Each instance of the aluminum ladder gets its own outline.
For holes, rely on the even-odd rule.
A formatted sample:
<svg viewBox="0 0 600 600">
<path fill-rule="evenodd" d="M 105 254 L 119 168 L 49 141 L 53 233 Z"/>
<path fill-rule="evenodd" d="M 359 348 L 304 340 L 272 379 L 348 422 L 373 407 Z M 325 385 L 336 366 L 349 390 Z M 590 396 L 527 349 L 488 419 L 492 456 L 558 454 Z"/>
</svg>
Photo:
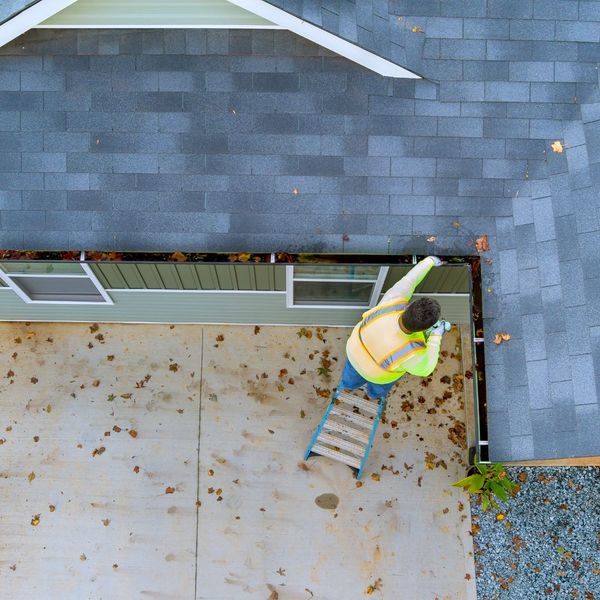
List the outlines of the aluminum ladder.
<svg viewBox="0 0 600 600">
<path fill-rule="evenodd" d="M 360 479 L 367 460 L 385 403 L 385 398 L 381 398 L 376 401 L 366 400 L 338 388 L 334 393 L 323 417 L 305 453 L 304 460 L 308 459 L 313 454 L 325 456 L 344 463 L 357 471 L 356 480 Z"/>
</svg>

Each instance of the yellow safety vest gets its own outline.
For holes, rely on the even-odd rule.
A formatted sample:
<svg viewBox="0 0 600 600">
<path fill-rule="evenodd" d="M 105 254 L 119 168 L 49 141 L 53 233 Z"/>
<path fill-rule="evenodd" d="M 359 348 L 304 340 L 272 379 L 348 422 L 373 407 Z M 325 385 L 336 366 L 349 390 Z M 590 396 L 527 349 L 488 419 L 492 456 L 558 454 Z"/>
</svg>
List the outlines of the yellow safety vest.
<svg viewBox="0 0 600 600">
<path fill-rule="evenodd" d="M 390 383 L 400 378 L 406 371 L 402 369 L 402 362 L 418 353 L 425 353 L 426 345 L 423 332 L 418 332 L 407 334 L 400 329 L 398 321 L 400 315 L 406 309 L 408 302 L 404 299 L 398 299 L 387 304 L 377 306 L 363 314 L 363 318 L 354 328 L 346 347 L 348 359 L 357 372 L 368 381 L 375 383 Z"/>
</svg>

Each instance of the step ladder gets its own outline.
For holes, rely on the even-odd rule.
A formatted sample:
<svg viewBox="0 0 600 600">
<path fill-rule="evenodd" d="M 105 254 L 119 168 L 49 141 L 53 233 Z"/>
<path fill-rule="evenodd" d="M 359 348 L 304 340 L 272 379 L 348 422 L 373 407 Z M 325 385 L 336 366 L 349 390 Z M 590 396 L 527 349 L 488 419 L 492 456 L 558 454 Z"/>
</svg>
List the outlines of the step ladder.
<svg viewBox="0 0 600 600">
<path fill-rule="evenodd" d="M 331 401 L 306 451 L 304 461 L 314 454 L 325 456 L 344 463 L 357 471 L 356 480 L 360 479 L 369 454 L 385 402 L 385 397 L 376 401 L 366 400 L 354 394 L 362 389 L 349 393 L 338 388 L 334 393 Z"/>
</svg>

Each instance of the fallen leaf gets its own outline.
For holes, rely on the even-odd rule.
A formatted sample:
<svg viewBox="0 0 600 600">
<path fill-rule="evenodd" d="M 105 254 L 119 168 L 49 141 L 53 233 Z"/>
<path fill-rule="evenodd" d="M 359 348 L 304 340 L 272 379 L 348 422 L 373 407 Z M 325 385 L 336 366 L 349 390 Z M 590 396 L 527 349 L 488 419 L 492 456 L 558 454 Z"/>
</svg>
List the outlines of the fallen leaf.
<svg viewBox="0 0 600 600">
<path fill-rule="evenodd" d="M 502 513 L 498 513 L 496 516 L 496 520 L 499 521 L 503 521 L 505 519 L 505 515 Z"/>
<path fill-rule="evenodd" d="M 223 334 L 218 334 L 220 335 L 217 335 L 215 339 L 216 339 L 217 342 L 223 342 L 225 338 Z"/>
<path fill-rule="evenodd" d="M 302 408 L 300 411 L 300 416 L 301 418 L 305 418 L 306 414 L 304 410 Z"/>
<path fill-rule="evenodd" d="M 106 449 L 104 446 L 102 446 L 93 450 L 92 455 L 94 457 L 98 455 L 100 455 L 104 453 Z"/>
<path fill-rule="evenodd" d="M 373 584 L 369 585 L 365 591 L 366 596 L 367 595 L 371 595 L 376 591 L 381 590 L 383 583 L 381 579 L 382 578 L 378 578 Z"/>
<path fill-rule="evenodd" d="M 371 479 L 375 481 L 380 481 L 380 475 L 377 473 L 372 473 L 371 475 Z"/>
<path fill-rule="evenodd" d="M 298 195 L 300 192 L 299 188 L 295 187 L 292 190 L 292 194 L 294 195 Z"/>
<path fill-rule="evenodd" d="M 425 239 L 427 240 L 425 241 L 430 242 L 435 242 L 437 240 L 437 236 L 431 236 Z"/>
<path fill-rule="evenodd" d="M 558 153 L 563 153 L 563 147 L 562 143 L 558 140 L 557 140 L 551 144 L 551 149 L 552 147 L 553 152 Z"/>
<path fill-rule="evenodd" d="M 108 527 L 110 523 L 110 519 L 106 518 L 102 520 L 102 522 L 105 527 Z"/>
<path fill-rule="evenodd" d="M 125 394 L 121 394 L 120 397 L 126 399 L 130 399 L 132 396 L 132 394 L 130 393 L 123 393 Z"/>
<path fill-rule="evenodd" d="M 177 372 L 179 368 L 179 365 L 176 363 L 171 363 L 169 366 L 169 370 L 173 372 Z"/>
<path fill-rule="evenodd" d="M 35 473 L 31 471 L 27 477 L 29 482 L 32 482 L 36 477 Z"/>
<path fill-rule="evenodd" d="M 121 429 L 118 425 L 114 425 L 112 429 L 115 432 L 120 432 L 121 430 Z"/>
<path fill-rule="evenodd" d="M 31 524 L 32 526 L 36 526 L 39 525 L 40 521 L 40 514 L 37 514 L 33 516 L 31 520 Z"/>
<path fill-rule="evenodd" d="M 464 579 L 468 581 L 471 580 L 472 576 L 468 573 L 466 575 L 465 573 Z"/>
<path fill-rule="evenodd" d="M 279 599 L 279 595 L 277 591 L 273 590 L 269 596 L 267 600 L 277 600 Z"/>
<path fill-rule="evenodd" d="M 81 554 L 80 556 L 80 560 L 83 561 L 87 560 L 87 558 L 85 554 Z"/>
<path fill-rule="evenodd" d="M 52 407 L 49 403 L 46 408 L 46 411 L 47 413 L 51 413 L 52 409 Z"/>
<path fill-rule="evenodd" d="M 503 332 L 498 332 L 500 333 L 496 333 L 494 339 L 494 343 L 498 345 L 505 341 L 509 341 L 511 339 L 511 335 L 507 333 Z"/>
<path fill-rule="evenodd" d="M 276 572 L 280 575 L 282 576 L 286 576 L 286 570 L 280 567 Z"/>
<path fill-rule="evenodd" d="M 96 323 L 94 323 L 90 326 L 89 327 L 90 333 L 94 333 L 99 330 L 99 325 Z"/>
<path fill-rule="evenodd" d="M 107 396 L 107 401 L 112 402 L 116 397 L 116 395 L 114 394 L 109 394 L 108 398 Z"/>
<path fill-rule="evenodd" d="M 255 326 L 254 329 L 254 335 L 257 335 L 260 331 L 260 326 Z"/>
<path fill-rule="evenodd" d="M 34 443 L 35 441 L 36 443 L 39 442 L 39 438 L 40 440 L 39 436 L 35 435 L 37 436 L 33 436 Z"/>
<path fill-rule="evenodd" d="M 98 387 L 100 385 L 101 381 L 98 379 L 97 379 L 93 381 L 92 384 L 93 387 Z"/>
<path fill-rule="evenodd" d="M 225 458 L 217 457 L 216 460 L 219 464 L 225 464 L 227 462 Z"/>
<path fill-rule="evenodd" d="M 413 25 L 415 26 L 412 26 L 411 31 L 414 33 L 422 33 L 424 32 L 423 28 L 417 25 Z"/>
<path fill-rule="evenodd" d="M 183 253 L 179 251 L 177 251 L 170 255 L 170 260 L 178 262 L 183 262 L 187 261 L 187 256 Z"/>
<path fill-rule="evenodd" d="M 173 494 L 175 492 L 175 488 L 170 486 L 169 486 L 165 488 L 165 494 Z"/>
<path fill-rule="evenodd" d="M 138 434 L 139 433 L 135 430 L 133 429 L 128 431 L 129 435 L 133 438 L 137 438 Z"/>
<path fill-rule="evenodd" d="M 31 377 L 30 381 L 31 381 L 32 384 L 37 384 L 39 380 L 35 377 Z"/>
<path fill-rule="evenodd" d="M 109 360 L 109 362 L 114 360 L 114 355 L 107 355 L 107 357 L 106 358 L 108 362 Z"/>
<path fill-rule="evenodd" d="M 475 240 L 475 247 L 478 253 L 489 251 L 490 249 L 489 243 L 488 236 L 486 233 Z"/>
<path fill-rule="evenodd" d="M 137 466 L 134 466 L 133 470 L 136 474 L 139 473 L 140 469 L 140 467 L 136 465 Z"/>
</svg>

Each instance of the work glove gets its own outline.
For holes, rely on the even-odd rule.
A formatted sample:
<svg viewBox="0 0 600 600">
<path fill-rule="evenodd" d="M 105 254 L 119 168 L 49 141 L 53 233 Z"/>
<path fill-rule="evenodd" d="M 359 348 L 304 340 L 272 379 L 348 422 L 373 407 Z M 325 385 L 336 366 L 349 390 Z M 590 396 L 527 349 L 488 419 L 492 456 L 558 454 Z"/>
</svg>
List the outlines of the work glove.
<svg viewBox="0 0 600 600">
<path fill-rule="evenodd" d="M 428 258 L 432 258 L 434 262 L 434 266 L 439 267 L 445 264 L 445 261 L 436 256 L 431 256 Z"/>
<path fill-rule="evenodd" d="M 435 323 L 431 330 L 431 334 L 436 334 L 442 336 L 445 332 L 449 331 L 451 326 L 450 323 L 444 320 L 439 320 L 439 321 Z"/>
</svg>

